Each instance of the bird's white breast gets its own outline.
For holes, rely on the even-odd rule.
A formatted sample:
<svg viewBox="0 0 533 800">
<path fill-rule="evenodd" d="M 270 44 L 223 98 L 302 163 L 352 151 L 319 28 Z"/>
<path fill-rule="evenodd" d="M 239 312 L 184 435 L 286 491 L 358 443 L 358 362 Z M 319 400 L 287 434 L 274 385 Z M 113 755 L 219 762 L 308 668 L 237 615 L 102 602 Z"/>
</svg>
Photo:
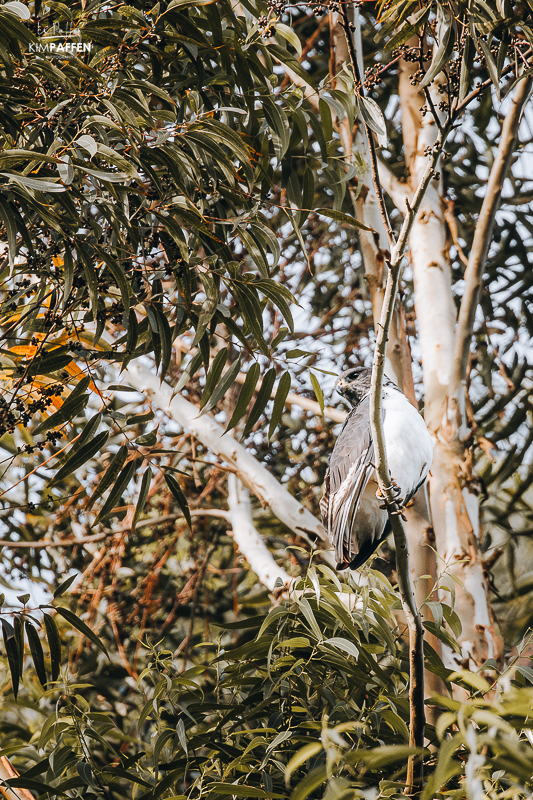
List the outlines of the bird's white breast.
<svg viewBox="0 0 533 800">
<path fill-rule="evenodd" d="M 400 487 L 402 497 L 411 494 L 415 488 L 423 482 L 429 470 L 433 456 L 433 442 L 423 419 L 419 413 L 403 394 L 393 387 L 384 387 L 383 396 L 384 428 L 384 435 L 389 469 L 392 477 Z"/>
</svg>

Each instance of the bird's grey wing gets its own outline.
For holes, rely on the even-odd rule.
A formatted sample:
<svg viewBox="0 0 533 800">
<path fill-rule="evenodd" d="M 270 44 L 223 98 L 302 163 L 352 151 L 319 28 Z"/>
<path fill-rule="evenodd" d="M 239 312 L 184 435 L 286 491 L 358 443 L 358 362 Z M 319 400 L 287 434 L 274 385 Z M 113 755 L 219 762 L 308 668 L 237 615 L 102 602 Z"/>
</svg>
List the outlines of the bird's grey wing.
<svg viewBox="0 0 533 800">
<path fill-rule="evenodd" d="M 336 557 L 339 564 L 352 562 L 359 550 L 360 544 L 356 539 L 356 531 L 352 533 L 354 521 L 361 498 L 374 469 L 372 463 L 374 452 L 371 434 L 369 398 L 365 398 L 356 408 L 351 411 L 334 446 L 325 483 L 325 492 L 320 504 L 323 520 L 331 542 L 335 548 Z"/>
</svg>

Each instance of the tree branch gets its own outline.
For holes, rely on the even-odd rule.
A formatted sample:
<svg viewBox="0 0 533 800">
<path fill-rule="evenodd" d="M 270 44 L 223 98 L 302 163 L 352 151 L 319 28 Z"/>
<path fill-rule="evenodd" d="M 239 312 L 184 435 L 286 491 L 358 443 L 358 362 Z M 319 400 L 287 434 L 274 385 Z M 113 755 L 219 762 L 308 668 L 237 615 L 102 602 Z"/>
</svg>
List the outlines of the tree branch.
<svg viewBox="0 0 533 800">
<path fill-rule="evenodd" d="M 507 175 L 518 134 L 519 124 L 524 105 L 528 98 L 531 86 L 531 78 L 527 77 L 520 81 L 516 87 L 511 102 L 511 106 L 504 120 L 497 154 L 490 172 L 485 195 L 477 224 L 465 274 L 465 288 L 461 302 L 455 340 L 452 380 L 448 397 L 452 402 L 457 401 L 457 393 L 465 381 L 466 377 L 470 347 L 483 272 L 486 262 L 490 245 L 495 216 L 500 204 L 504 182 Z"/>
<path fill-rule="evenodd" d="M 61 540 L 52 540 L 48 539 L 33 541 L 20 541 L 0 540 L 0 547 L 3 546 L 13 549 L 30 549 L 34 548 L 39 549 L 50 547 L 57 547 L 73 546 L 95 542 L 102 541 L 117 534 L 130 532 L 132 529 L 132 525 L 126 525 L 105 532 L 78 538 L 73 538 Z M 135 527 L 137 529 L 145 527 L 151 527 L 171 521 L 184 518 L 183 513 L 176 513 L 139 521 Z M 191 517 L 211 516 L 229 519 L 228 511 L 221 509 L 190 509 Z"/>
<path fill-rule="evenodd" d="M 376 150 L 372 132 L 364 119 L 363 122 L 367 136 L 372 173 L 372 178 L 377 198 L 382 219 L 389 243 L 390 248 L 394 243 L 394 234 L 392 230 L 387 212 L 382 188 L 380 182 L 380 177 L 378 173 L 378 166 Z M 360 93 L 364 95 L 364 75 L 361 71 L 360 66 L 351 33 L 347 10 L 345 5 L 341 5 L 342 26 L 344 31 L 350 55 L 355 90 L 358 85 L 360 88 Z"/>
<path fill-rule="evenodd" d="M 289 588 L 294 580 L 285 570 L 278 566 L 255 527 L 253 522 L 250 503 L 247 490 L 242 483 L 234 474 L 229 474 L 228 479 L 228 502 L 229 512 L 228 517 L 233 529 L 233 537 L 240 552 L 246 559 L 262 584 L 272 591 L 276 588 L 276 581 L 280 578 L 284 587 Z"/>
<path fill-rule="evenodd" d="M 402 182 L 393 174 L 389 168 L 383 161 L 378 160 L 378 172 L 381 184 L 384 190 L 389 196 L 394 203 L 398 210 L 405 214 L 408 209 L 408 203 L 410 192 L 408 185 Z"/>
<path fill-rule="evenodd" d="M 297 534 L 313 545 L 318 540 L 327 541 L 327 535 L 321 523 L 303 506 L 241 445 L 228 435 L 224 435 L 224 430 L 216 421 L 207 415 L 200 415 L 199 409 L 180 395 L 172 396 L 172 389 L 149 370 L 136 363 L 131 363 L 123 373 L 155 401 L 159 408 L 183 428 L 187 430 L 214 453 L 225 460 L 235 471 L 237 476 L 258 498 L 264 505 L 268 505 L 279 520 Z M 327 553 L 323 553 L 324 557 L 331 561 Z"/>
<path fill-rule="evenodd" d="M 447 131 L 443 131 L 441 138 L 436 142 L 414 199 L 402 226 L 397 243 L 393 245 L 380 323 L 377 329 L 376 344 L 374 355 L 370 400 L 372 433 L 377 460 L 376 470 L 380 492 L 385 499 L 395 542 L 399 591 L 409 630 L 410 676 L 409 698 L 410 702 L 410 746 L 423 747 L 425 720 L 424 697 L 424 662 L 422 621 L 417 608 L 411 579 L 408 542 L 401 515 L 401 510 L 396 501 L 388 466 L 381 407 L 386 348 L 394 312 L 403 256 L 411 229 L 425 193 L 433 176 Z M 411 794 L 416 784 L 421 787 L 423 760 L 410 757 L 408 767 L 406 792 Z"/>
</svg>

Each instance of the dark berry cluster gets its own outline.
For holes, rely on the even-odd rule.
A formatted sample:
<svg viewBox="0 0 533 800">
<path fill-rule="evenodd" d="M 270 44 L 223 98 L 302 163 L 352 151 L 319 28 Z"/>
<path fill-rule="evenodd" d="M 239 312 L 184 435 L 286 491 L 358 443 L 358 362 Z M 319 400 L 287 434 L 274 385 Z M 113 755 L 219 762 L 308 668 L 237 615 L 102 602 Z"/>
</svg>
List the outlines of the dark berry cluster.
<svg viewBox="0 0 533 800">
<path fill-rule="evenodd" d="M 381 67 L 378 65 L 370 67 L 365 70 L 365 81 L 364 81 L 366 89 L 372 89 L 380 83 L 381 79 L 380 75 L 381 71 Z"/>
<path fill-rule="evenodd" d="M 281 17 L 284 12 L 286 7 L 284 0 L 267 0 L 267 5 L 270 11 L 277 15 Z"/>
<path fill-rule="evenodd" d="M 17 425 L 21 424 L 26 428 L 35 413 L 47 411 L 52 403 L 54 397 L 61 395 L 65 388 L 58 384 L 48 386 L 42 387 L 37 390 L 39 395 L 36 399 L 26 404 L 21 398 L 16 398 L 13 402 L 9 403 L 4 398 L 0 398 L 0 436 L 8 433 L 12 433 Z M 53 432 L 49 432 L 53 435 L 47 435 L 47 440 L 55 443 L 56 438 L 60 438 L 60 435 Z"/>
</svg>

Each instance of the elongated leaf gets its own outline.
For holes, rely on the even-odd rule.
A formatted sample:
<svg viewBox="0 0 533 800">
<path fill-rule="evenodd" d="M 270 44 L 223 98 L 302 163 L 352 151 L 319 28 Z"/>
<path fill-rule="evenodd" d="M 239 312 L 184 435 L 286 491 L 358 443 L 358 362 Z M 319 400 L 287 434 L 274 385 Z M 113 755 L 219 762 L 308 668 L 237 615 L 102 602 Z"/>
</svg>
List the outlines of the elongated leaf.
<svg viewBox="0 0 533 800">
<path fill-rule="evenodd" d="M 111 273 L 120 291 L 125 314 L 129 316 L 130 308 L 130 296 L 131 290 L 130 285 L 120 265 L 107 253 L 101 248 L 99 248 L 98 253 L 105 262 L 106 266 Z"/>
<path fill-rule="evenodd" d="M 74 445 L 69 454 L 69 457 L 57 474 L 51 480 L 50 485 L 57 483 L 70 475 L 92 458 L 103 446 L 109 437 L 109 431 L 104 431 L 99 434 L 92 440 L 80 447 L 78 442 Z"/>
<path fill-rule="evenodd" d="M 324 640 L 323 644 L 328 644 L 336 647 L 342 650 L 352 656 L 358 659 L 359 651 L 357 647 L 356 647 L 354 643 L 342 637 L 333 637 L 326 640 Z"/>
<path fill-rule="evenodd" d="M 290 783 L 290 779 L 293 773 L 303 764 L 308 760 L 319 753 L 322 749 L 322 744 L 319 742 L 314 742 L 304 746 L 292 756 L 285 769 L 285 781 L 287 785 Z"/>
<path fill-rule="evenodd" d="M 291 387 L 291 377 L 289 372 L 285 372 L 281 377 L 278 386 L 274 400 L 273 408 L 268 433 L 268 439 L 270 440 L 276 428 L 281 420 L 282 415 L 285 408 L 285 402 Z"/>
<path fill-rule="evenodd" d="M 467 35 L 465 43 L 461 65 L 459 96 L 458 100 L 460 104 L 467 95 L 470 84 L 473 61 L 476 52 L 473 39 Z"/>
<path fill-rule="evenodd" d="M 64 594 L 75 580 L 78 575 L 74 574 L 68 578 L 68 579 L 61 583 L 59 587 L 55 591 L 53 595 L 54 599 Z"/>
<path fill-rule="evenodd" d="M 226 428 L 226 433 L 234 427 L 242 418 L 245 414 L 247 410 L 256 387 L 260 374 L 260 367 L 258 363 L 254 362 L 249 369 L 246 375 L 245 381 L 239 395 L 231 418 Z"/>
<path fill-rule="evenodd" d="M 192 357 L 187 364 L 181 375 L 179 380 L 175 388 L 174 393 L 178 394 L 186 384 L 196 373 L 202 364 L 203 356 L 200 348 Z"/>
<path fill-rule="evenodd" d="M 377 103 L 372 98 L 361 95 L 358 98 L 359 102 L 359 106 L 362 117 L 369 127 L 379 135 L 386 136 L 386 125 L 384 117 Z"/>
<path fill-rule="evenodd" d="M 451 14 L 439 3 L 437 5 L 437 35 L 438 45 L 434 52 L 432 61 L 429 68 L 420 85 L 422 88 L 430 84 L 440 73 L 445 66 L 449 59 L 453 50 L 455 36 Z"/>
<path fill-rule="evenodd" d="M 272 139 L 274 146 L 274 151 L 277 158 L 281 160 L 288 147 L 290 139 L 290 129 L 287 117 L 284 111 L 275 103 L 270 98 L 264 98 L 263 111 L 272 132 Z"/>
<path fill-rule="evenodd" d="M 235 382 L 236 377 L 240 370 L 242 362 L 241 356 L 234 361 L 234 362 L 223 376 L 216 387 L 213 391 L 209 400 L 203 409 L 202 413 L 205 413 L 211 410 L 222 398 L 228 391 Z"/>
<path fill-rule="evenodd" d="M 0 196 L 0 216 L 1 216 L 5 226 L 8 243 L 8 251 L 10 267 L 13 266 L 17 251 L 17 227 L 15 217 L 12 211 L 10 203 L 4 198 Z"/>
<path fill-rule="evenodd" d="M 127 487 L 133 476 L 135 469 L 135 462 L 132 461 L 124 467 L 118 476 L 114 485 L 111 490 L 109 495 L 93 524 L 94 527 L 111 512 Z"/>
<path fill-rule="evenodd" d="M 136 506 L 132 523 L 132 529 L 133 531 L 143 511 L 147 499 L 152 477 L 152 471 L 150 467 L 148 467 L 142 477 L 141 486 Z"/>
<path fill-rule="evenodd" d="M 221 375 L 227 359 L 228 351 L 227 347 L 219 351 L 215 357 L 207 375 L 205 386 L 201 399 L 200 406 L 201 410 L 205 406 L 210 398 L 212 393 L 216 386 Z"/>
<path fill-rule="evenodd" d="M 54 609 L 58 613 L 72 625 L 77 630 L 91 641 L 108 657 L 108 653 L 104 644 L 84 622 L 75 614 L 68 609 L 58 606 Z"/>
<path fill-rule="evenodd" d="M 23 619 L 19 616 L 14 617 L 14 633 L 17 650 L 18 658 L 19 675 L 22 676 L 23 672 L 24 652 L 24 628 Z"/>
<path fill-rule="evenodd" d="M 50 653 L 51 667 L 51 677 L 52 681 L 56 681 L 60 674 L 61 658 L 61 642 L 59 632 L 55 620 L 51 615 L 44 613 L 43 615 L 43 619 L 48 640 L 48 644 Z"/>
<path fill-rule="evenodd" d="M 480 38 L 479 43 L 483 52 L 489 75 L 494 86 L 498 100 L 500 100 L 500 86 L 497 65 L 493 57 L 489 46 L 484 40 Z"/>
<path fill-rule="evenodd" d="M 89 397 L 84 395 L 91 381 L 90 376 L 85 376 L 79 382 L 69 396 L 63 403 L 60 409 L 53 414 L 35 429 L 34 435 L 38 435 L 45 432 L 50 429 L 58 426 L 72 419 L 80 413 L 87 404 Z"/>
<path fill-rule="evenodd" d="M 247 420 L 243 436 L 247 436 L 263 412 L 271 396 L 272 389 L 276 378 L 276 370 L 272 367 L 265 375 L 262 381 L 261 387 L 259 391 L 249 416 Z"/>
<path fill-rule="evenodd" d="M 128 454 L 128 447 L 123 444 L 113 456 L 103 476 L 99 481 L 97 486 L 91 497 L 87 507 L 88 512 L 91 509 L 97 499 L 103 495 L 112 484 L 114 484 L 119 473 L 123 466 Z"/>
<path fill-rule="evenodd" d="M 4 644 L 8 660 L 8 663 L 11 675 L 13 692 L 15 699 L 17 698 L 20 679 L 22 675 L 19 665 L 19 655 L 13 627 L 5 620 L 1 618 Z"/>
<path fill-rule="evenodd" d="M 177 480 L 167 472 L 164 473 L 165 481 L 174 498 L 177 502 L 190 528 L 192 527 L 192 522 L 189 507 L 185 496 Z"/>
<path fill-rule="evenodd" d="M 212 318 L 216 311 L 219 298 L 219 290 L 211 274 L 207 273 L 200 273 L 200 279 L 203 285 L 204 291 L 206 296 L 199 319 L 192 347 L 195 347 L 203 336 Z"/>
<path fill-rule="evenodd" d="M 300 57 L 302 53 L 302 49 L 300 40 L 294 30 L 288 26 L 278 22 L 275 26 L 276 31 L 294 47 L 296 51 L 298 57 Z"/>
<path fill-rule="evenodd" d="M 47 683 L 47 679 L 44 661 L 44 654 L 37 630 L 27 618 L 25 624 L 26 632 L 31 653 L 34 665 L 39 681 L 44 688 Z"/>
<path fill-rule="evenodd" d="M 314 373 L 310 372 L 310 378 L 313 389 L 321 410 L 322 414 L 324 413 L 324 399 L 322 390 L 317 378 Z"/>
<path fill-rule="evenodd" d="M 421 9 L 415 14 L 403 23 L 402 26 L 388 42 L 385 46 L 385 51 L 390 51 L 399 47 L 409 40 L 413 35 L 419 31 L 421 27 L 425 22 L 431 9 L 430 4 Z"/>
<path fill-rule="evenodd" d="M 48 180 L 31 178 L 17 174 L 16 175 L 8 173 L 0 172 L 0 176 L 8 178 L 13 183 L 18 184 L 36 190 L 44 192 L 63 192 L 67 189 L 63 185 Z"/>
<path fill-rule="evenodd" d="M 249 797 L 258 798 L 274 798 L 274 800 L 281 800 L 286 796 L 282 794 L 265 791 L 256 787 L 247 786 L 239 784 L 229 783 L 213 783 L 208 785 L 212 792 L 225 796 Z"/>
<path fill-rule="evenodd" d="M 74 280 L 74 265 L 70 248 L 66 244 L 64 253 L 63 276 L 63 310 L 65 309 L 70 299 L 70 296 Z"/>
<path fill-rule="evenodd" d="M 318 208 L 315 212 L 322 215 L 353 227 L 368 231 L 372 231 L 372 229 L 360 222 L 350 215 L 332 209 L 324 208 Z"/>
</svg>

